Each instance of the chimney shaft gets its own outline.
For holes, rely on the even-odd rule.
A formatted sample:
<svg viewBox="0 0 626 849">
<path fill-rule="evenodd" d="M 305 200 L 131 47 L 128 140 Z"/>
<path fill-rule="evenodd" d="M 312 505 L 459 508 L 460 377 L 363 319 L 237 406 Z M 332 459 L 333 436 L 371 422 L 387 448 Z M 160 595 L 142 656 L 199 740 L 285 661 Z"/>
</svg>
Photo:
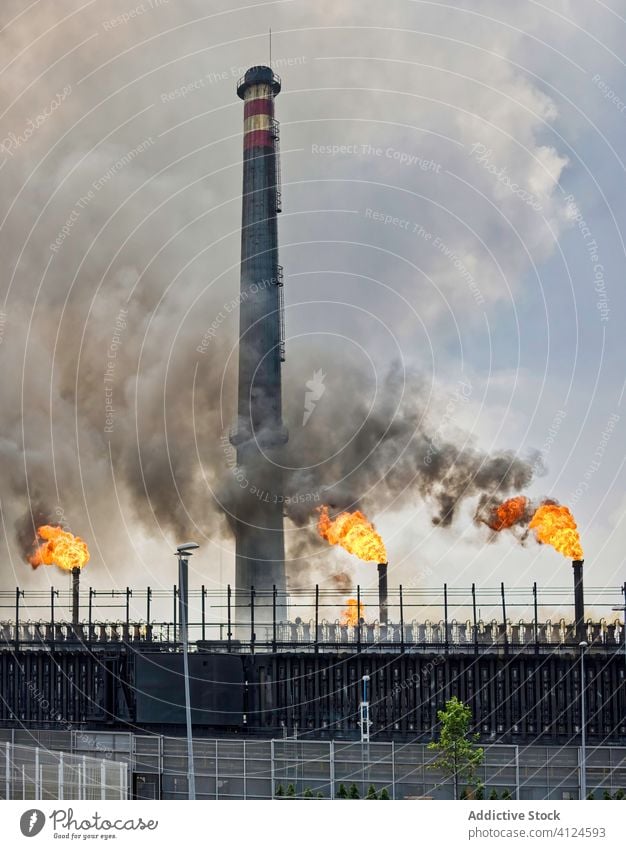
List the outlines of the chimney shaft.
<svg viewBox="0 0 626 849">
<path fill-rule="evenodd" d="M 230 439 L 237 450 L 237 467 L 243 473 L 232 515 L 236 541 L 236 616 L 238 623 L 249 625 L 250 614 L 249 603 L 251 585 L 258 589 L 261 602 L 255 612 L 255 620 L 267 625 L 273 621 L 272 604 L 266 602 L 276 586 L 279 601 L 275 619 L 285 619 L 284 599 L 286 590 L 283 515 L 284 495 L 280 449 L 287 442 L 288 434 L 282 420 L 282 366 L 284 351 L 283 276 L 278 254 L 277 213 L 280 207 L 278 124 L 275 119 L 274 102 L 280 90 L 280 81 L 269 66 L 257 66 L 249 69 L 238 85 L 237 93 L 244 103 L 243 166 L 243 195 L 242 204 L 238 399 L 237 420 Z"/>
<path fill-rule="evenodd" d="M 388 578 L 387 574 L 388 568 L 388 563 L 378 564 L 378 579 L 379 601 L 379 620 L 381 624 L 388 624 Z"/>
<path fill-rule="evenodd" d="M 74 567 L 71 572 L 72 576 L 72 624 L 77 628 L 79 621 L 79 595 L 80 567 Z"/>
<path fill-rule="evenodd" d="M 574 572 L 574 589 L 575 611 L 575 627 L 577 640 L 582 642 L 585 638 L 584 607 L 583 570 L 583 560 L 574 560 L 572 564 Z"/>
</svg>

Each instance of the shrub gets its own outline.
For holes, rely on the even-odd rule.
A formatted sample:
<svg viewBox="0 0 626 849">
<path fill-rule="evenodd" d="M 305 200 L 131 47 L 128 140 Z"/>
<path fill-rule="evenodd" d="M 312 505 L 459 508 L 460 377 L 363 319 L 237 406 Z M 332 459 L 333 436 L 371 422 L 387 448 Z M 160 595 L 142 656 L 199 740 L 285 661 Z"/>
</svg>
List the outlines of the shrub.
<svg viewBox="0 0 626 849">
<path fill-rule="evenodd" d="M 276 788 L 275 795 L 277 797 L 284 797 L 285 793 L 284 788 L 282 784 L 278 784 Z"/>
<path fill-rule="evenodd" d="M 351 785 L 349 789 L 348 798 L 353 799 L 358 799 L 360 798 L 357 786 L 353 783 Z"/>
<path fill-rule="evenodd" d="M 380 794 L 380 800 L 390 800 L 390 797 L 387 788 L 383 787 Z"/>
<path fill-rule="evenodd" d="M 366 798 L 366 799 L 370 799 L 377 800 L 378 798 L 377 793 L 376 795 L 376 790 L 373 784 L 370 784 L 367 791 Z"/>
<path fill-rule="evenodd" d="M 508 788 L 504 788 L 506 789 L 502 792 L 502 794 L 501 798 L 505 800 L 511 800 L 512 796 L 510 791 Z"/>
<path fill-rule="evenodd" d="M 290 797 L 291 798 L 295 797 L 296 793 L 295 791 L 295 787 L 293 784 L 289 784 L 287 788 L 286 795 L 286 797 Z"/>
<path fill-rule="evenodd" d="M 342 799 L 347 799 L 348 797 L 348 793 L 346 788 L 344 784 L 342 782 L 339 786 L 338 792 L 337 794 L 337 798 Z"/>
<path fill-rule="evenodd" d="M 499 799 L 497 791 L 494 787 L 488 797 L 491 800 L 495 800 Z"/>
</svg>

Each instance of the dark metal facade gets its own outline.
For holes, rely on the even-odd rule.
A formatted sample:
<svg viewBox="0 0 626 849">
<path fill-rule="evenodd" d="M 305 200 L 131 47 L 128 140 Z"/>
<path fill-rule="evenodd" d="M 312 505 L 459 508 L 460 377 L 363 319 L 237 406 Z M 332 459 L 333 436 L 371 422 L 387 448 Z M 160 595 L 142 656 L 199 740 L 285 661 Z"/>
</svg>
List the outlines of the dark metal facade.
<svg viewBox="0 0 626 849">
<path fill-rule="evenodd" d="M 279 736 L 285 733 L 317 737 L 356 738 L 360 734 L 357 722 L 362 675 L 370 674 L 372 734 L 376 739 L 425 740 L 434 736 L 438 711 L 452 694 L 471 705 L 476 729 L 485 741 L 564 744 L 580 737 L 580 655 L 575 646 L 512 646 L 468 651 L 440 646 L 402 651 L 371 647 L 364 651 L 336 652 L 194 653 L 197 682 L 203 661 L 210 671 L 196 688 L 194 732 L 200 736 L 233 730 L 251 735 Z M 183 689 L 170 686 L 182 657 L 163 646 L 163 687 L 158 686 L 160 661 L 154 645 L 150 646 L 151 688 L 137 670 L 149 660 L 133 644 L 120 642 L 115 649 L 0 650 L 0 727 L 138 729 L 156 733 L 181 733 L 183 717 L 165 724 L 159 702 L 168 691 L 171 706 L 180 708 Z M 585 662 L 588 739 L 595 744 L 626 742 L 626 712 L 625 657 L 621 647 L 601 645 L 588 648 Z M 219 682 L 228 680 L 228 689 Z"/>
</svg>

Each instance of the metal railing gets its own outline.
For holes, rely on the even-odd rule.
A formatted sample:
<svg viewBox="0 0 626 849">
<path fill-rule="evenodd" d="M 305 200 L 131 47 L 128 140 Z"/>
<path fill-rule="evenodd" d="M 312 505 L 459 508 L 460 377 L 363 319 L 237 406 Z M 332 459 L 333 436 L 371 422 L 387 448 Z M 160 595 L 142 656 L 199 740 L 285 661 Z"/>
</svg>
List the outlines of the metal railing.
<svg viewBox="0 0 626 849">
<path fill-rule="evenodd" d="M 18 799 L 42 800 L 49 799 L 93 800 L 98 799 L 128 799 L 128 769 L 126 764 L 105 758 L 97 758 L 86 755 L 77 755 L 66 752 L 5 742 L 0 747 L 0 766 L 4 758 L 4 769 L 0 769 L 0 798 L 5 800 Z"/>
</svg>

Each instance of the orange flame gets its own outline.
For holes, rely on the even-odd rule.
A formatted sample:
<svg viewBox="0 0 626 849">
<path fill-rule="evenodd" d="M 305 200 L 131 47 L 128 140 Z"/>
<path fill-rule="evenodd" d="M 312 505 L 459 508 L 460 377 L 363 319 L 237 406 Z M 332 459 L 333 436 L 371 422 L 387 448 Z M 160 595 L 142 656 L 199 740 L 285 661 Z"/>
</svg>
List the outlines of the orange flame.
<svg viewBox="0 0 626 849">
<path fill-rule="evenodd" d="M 360 510 L 352 513 L 342 512 L 334 519 L 329 518 L 328 507 L 323 505 L 319 510 L 318 530 L 321 536 L 333 545 L 339 545 L 352 554 L 367 562 L 386 563 L 388 559 L 383 541 L 372 525 Z"/>
<path fill-rule="evenodd" d="M 41 565 L 54 565 L 65 571 L 70 571 L 74 568 L 84 568 L 90 557 L 87 545 L 82 539 L 64 530 L 60 527 L 48 525 L 41 525 L 37 531 L 38 537 L 45 540 L 28 559 L 32 566 L 36 568 Z"/>
<path fill-rule="evenodd" d="M 347 607 L 342 611 L 341 616 L 340 624 L 346 626 L 354 626 L 358 625 L 359 619 L 363 619 L 364 617 L 365 606 L 362 604 L 358 605 L 357 599 L 349 598 L 346 602 Z"/>
<path fill-rule="evenodd" d="M 504 529 L 511 527 L 524 519 L 529 500 L 524 496 L 517 496 L 508 499 L 497 507 L 493 507 L 488 517 L 483 520 L 491 529 L 498 532 Z"/>
<path fill-rule="evenodd" d="M 552 545 L 555 549 L 566 557 L 579 560 L 584 558 L 576 523 L 569 509 L 564 506 L 553 504 L 542 504 L 535 512 L 530 523 L 529 527 L 534 529 L 539 542 Z"/>
</svg>

